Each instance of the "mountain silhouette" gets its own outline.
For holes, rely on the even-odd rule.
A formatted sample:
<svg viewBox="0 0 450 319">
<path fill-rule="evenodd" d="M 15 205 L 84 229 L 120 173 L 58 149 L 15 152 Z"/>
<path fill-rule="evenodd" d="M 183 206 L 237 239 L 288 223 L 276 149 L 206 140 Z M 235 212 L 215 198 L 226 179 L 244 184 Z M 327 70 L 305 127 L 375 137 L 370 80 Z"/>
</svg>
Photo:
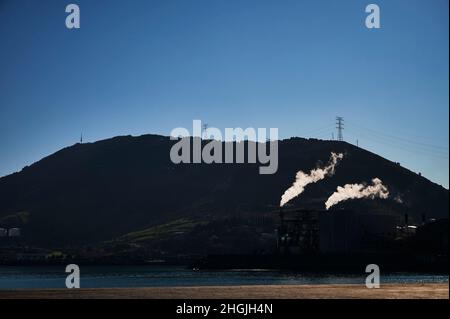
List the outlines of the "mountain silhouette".
<svg viewBox="0 0 450 319">
<path fill-rule="evenodd" d="M 331 152 L 344 153 L 344 159 L 338 164 L 335 174 L 307 187 L 301 195 L 290 202 L 290 206 L 324 209 L 324 203 L 337 187 L 350 183 L 370 183 L 374 177 L 380 178 L 390 191 L 389 199 L 360 199 L 341 202 L 339 206 L 367 212 L 383 212 L 395 215 L 400 219 L 407 213 L 411 222 L 419 222 L 424 215 L 428 218 L 448 218 L 449 204 L 449 191 L 402 166 L 368 151 L 345 142 L 298 138 L 293 138 L 279 141 L 279 156 L 278 173 L 271 175 L 259 175 L 259 164 L 173 164 L 168 153 L 175 142 L 166 137 L 157 135 L 144 135 L 138 137 L 122 136 L 90 143 L 78 144 L 65 148 L 17 172 L 0 179 L 0 226 L 21 227 L 24 240 L 34 243 L 54 245 L 70 245 L 108 241 L 134 232 L 185 219 L 208 221 L 217 220 L 226 216 L 269 214 L 276 211 L 282 194 L 294 181 L 297 170 L 306 172 L 328 162 Z"/>
</svg>

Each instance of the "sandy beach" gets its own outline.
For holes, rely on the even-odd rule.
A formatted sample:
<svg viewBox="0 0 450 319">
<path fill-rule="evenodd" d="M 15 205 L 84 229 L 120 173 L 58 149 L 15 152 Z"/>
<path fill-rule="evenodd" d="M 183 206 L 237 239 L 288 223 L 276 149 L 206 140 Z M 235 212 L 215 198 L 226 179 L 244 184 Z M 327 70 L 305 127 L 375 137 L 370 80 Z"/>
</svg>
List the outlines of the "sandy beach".
<svg viewBox="0 0 450 319">
<path fill-rule="evenodd" d="M 137 288 L 105 288 L 83 289 L 52 289 L 0 290 L 0 299 L 113 299 L 117 298 L 132 299 L 333 299 L 337 298 L 341 299 L 409 299 L 413 298 L 426 299 L 449 299 L 449 284 L 389 284 L 383 285 L 378 289 L 369 289 L 362 285 L 347 285 L 339 284 L 337 285 L 264 285 L 242 286 L 207 286 L 185 287 L 159 287 Z"/>
</svg>

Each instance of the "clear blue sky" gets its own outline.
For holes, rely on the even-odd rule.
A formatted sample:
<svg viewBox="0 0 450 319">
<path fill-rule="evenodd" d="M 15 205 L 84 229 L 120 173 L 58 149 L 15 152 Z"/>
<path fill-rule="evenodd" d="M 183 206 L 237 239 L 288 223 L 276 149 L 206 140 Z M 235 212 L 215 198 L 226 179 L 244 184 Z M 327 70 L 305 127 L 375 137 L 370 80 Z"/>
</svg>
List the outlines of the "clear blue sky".
<svg viewBox="0 0 450 319">
<path fill-rule="evenodd" d="M 216 127 L 279 127 L 280 137 L 303 136 L 330 138 L 337 114 L 345 118 L 344 139 L 377 153 L 401 164 L 448 188 L 449 182 L 448 4 L 447 0 L 332 1 L 236 0 L 130 1 L 62 0 L 44 1 L 0 0 L 0 176 L 8 174 L 79 140 L 81 130 L 87 142 L 119 135 L 154 133 L 168 135 L 173 128 L 180 126 L 191 128 L 193 119 L 200 119 Z M 381 7 L 381 30 L 365 29 L 365 6 L 373 1 Z M 78 3 L 81 10 L 81 30 L 68 30 L 65 26 L 65 6 L 70 3 Z"/>
</svg>

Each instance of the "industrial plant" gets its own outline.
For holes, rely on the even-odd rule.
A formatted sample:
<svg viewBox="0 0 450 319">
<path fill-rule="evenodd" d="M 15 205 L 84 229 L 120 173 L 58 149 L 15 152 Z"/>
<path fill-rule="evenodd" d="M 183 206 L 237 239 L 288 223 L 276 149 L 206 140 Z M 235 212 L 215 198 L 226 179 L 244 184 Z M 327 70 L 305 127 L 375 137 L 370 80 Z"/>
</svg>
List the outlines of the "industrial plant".
<svg viewBox="0 0 450 319">
<path fill-rule="evenodd" d="M 417 272 L 421 271 L 443 273 L 448 273 L 448 219 L 426 219 L 425 214 L 420 224 L 409 223 L 408 213 L 401 218 L 388 214 L 377 214 L 360 212 L 337 207 L 329 210 L 308 209 L 300 208 L 281 208 L 273 213 L 278 215 L 277 227 L 275 231 L 276 247 L 273 251 L 265 254 L 233 255 L 210 255 L 194 265 L 198 268 L 213 268 L 217 269 L 238 268 L 248 268 L 287 269 L 308 272 L 328 272 L 332 273 L 361 272 L 367 264 L 378 264 L 384 271 L 395 272 Z"/>
</svg>

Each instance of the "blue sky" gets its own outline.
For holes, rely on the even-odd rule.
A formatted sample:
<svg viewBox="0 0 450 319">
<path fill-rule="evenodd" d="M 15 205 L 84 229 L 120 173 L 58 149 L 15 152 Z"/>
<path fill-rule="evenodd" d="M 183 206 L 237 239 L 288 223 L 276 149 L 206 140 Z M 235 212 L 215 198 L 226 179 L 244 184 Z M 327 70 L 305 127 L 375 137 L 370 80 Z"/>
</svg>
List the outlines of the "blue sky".
<svg viewBox="0 0 450 319">
<path fill-rule="evenodd" d="M 216 127 L 278 127 L 280 137 L 302 136 L 329 139 L 334 131 L 335 116 L 339 115 L 345 118 L 344 139 L 368 149 L 405 166 L 448 188 L 449 183 L 448 6 L 448 0 L 331 1 L 197 0 L 173 1 L 169 0 L 153 1 L 45 0 L 39 1 L 1 0 L 0 8 L 0 176 L 16 171 L 63 147 L 77 143 L 82 131 L 86 142 L 121 135 L 138 135 L 150 133 L 168 135 L 173 128 L 181 126 L 191 129 L 193 119 L 200 119 Z M 77 3 L 81 10 L 81 30 L 70 30 L 65 27 L 65 5 Z M 367 29 L 364 24 L 366 5 L 373 2 L 381 7 L 381 29 Z"/>
</svg>

